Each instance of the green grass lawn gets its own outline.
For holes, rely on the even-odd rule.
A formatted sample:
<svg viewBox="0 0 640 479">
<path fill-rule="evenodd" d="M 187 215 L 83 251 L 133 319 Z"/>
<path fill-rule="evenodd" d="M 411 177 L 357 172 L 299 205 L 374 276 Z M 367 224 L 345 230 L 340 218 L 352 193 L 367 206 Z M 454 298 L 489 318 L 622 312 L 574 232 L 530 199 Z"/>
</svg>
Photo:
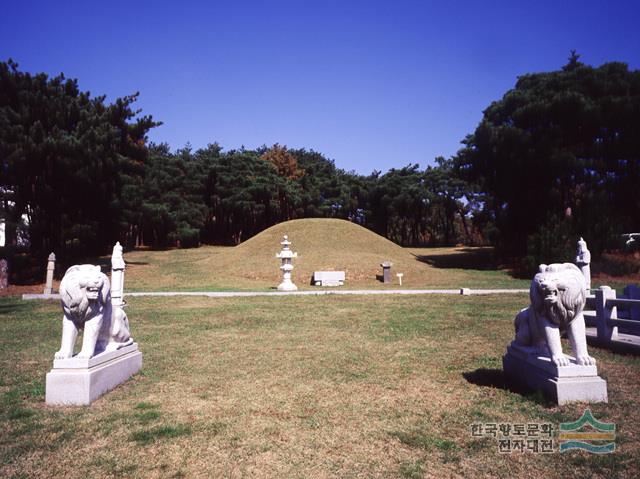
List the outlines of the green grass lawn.
<svg viewBox="0 0 640 479">
<path fill-rule="evenodd" d="M 497 440 L 471 437 L 471 423 L 557 423 L 577 420 L 587 405 L 551 406 L 537 395 L 526 396 L 504 388 L 500 359 L 513 335 L 512 317 L 529 302 L 526 294 L 511 296 L 464 297 L 458 296 L 230 298 L 129 298 L 128 312 L 133 334 L 144 355 L 143 371 L 88 407 L 56 408 L 44 406 L 44 378 L 59 345 L 61 309 L 57 303 L 23 302 L 15 298 L 0 298 L 0 477 L 62 477 L 66 479 L 92 477 L 379 477 L 390 478 L 445 477 L 637 477 L 640 465 L 640 359 L 591 348 L 609 388 L 609 403 L 589 406 L 597 419 L 617 424 L 616 453 L 600 456 L 577 452 L 546 454 L 499 454 Z"/>
</svg>

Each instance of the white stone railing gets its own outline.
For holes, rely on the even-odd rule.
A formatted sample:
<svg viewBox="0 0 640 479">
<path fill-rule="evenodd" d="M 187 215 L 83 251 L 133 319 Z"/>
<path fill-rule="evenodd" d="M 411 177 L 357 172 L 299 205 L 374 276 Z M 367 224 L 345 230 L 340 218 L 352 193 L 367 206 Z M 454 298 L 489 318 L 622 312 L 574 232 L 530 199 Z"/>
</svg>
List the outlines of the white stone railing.
<svg viewBox="0 0 640 479">
<path fill-rule="evenodd" d="M 616 291 L 607 286 L 603 286 L 596 290 L 594 296 L 590 296 L 587 300 L 587 307 L 594 308 L 585 312 L 585 319 L 587 326 L 595 327 L 597 331 L 597 339 L 599 343 L 606 345 L 619 339 L 618 329 L 623 330 L 625 334 L 629 334 L 635 336 L 640 336 L 640 322 L 636 319 L 623 319 L 618 316 L 618 307 L 629 311 L 628 316 L 632 318 L 637 317 L 640 312 L 640 299 L 622 298 L 616 298 Z"/>
</svg>

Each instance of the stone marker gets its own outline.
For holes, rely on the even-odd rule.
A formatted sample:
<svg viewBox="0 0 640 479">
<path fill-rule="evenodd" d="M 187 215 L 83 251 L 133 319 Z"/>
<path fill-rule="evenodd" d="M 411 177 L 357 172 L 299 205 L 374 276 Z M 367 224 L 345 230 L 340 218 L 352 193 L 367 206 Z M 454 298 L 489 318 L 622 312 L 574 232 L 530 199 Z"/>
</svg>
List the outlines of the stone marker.
<svg viewBox="0 0 640 479">
<path fill-rule="evenodd" d="M 125 264 L 122 253 L 123 249 L 119 242 L 117 242 L 113 249 L 111 261 L 112 268 L 111 273 L 111 282 L 112 286 L 111 299 L 112 305 L 117 306 L 123 306 L 124 302 L 124 280 Z"/>
<path fill-rule="evenodd" d="M 53 294 L 53 279 L 55 267 L 56 258 L 53 252 L 49 254 L 47 266 L 46 281 L 44 290 L 44 294 Z"/>
<path fill-rule="evenodd" d="M 379 265 L 383 268 L 383 284 L 387 284 L 391 283 L 391 270 L 392 264 L 389 260 L 384 262 Z"/>
<path fill-rule="evenodd" d="M 597 375 L 596 360 L 588 355 L 583 312 L 586 301 L 586 281 L 580 269 L 571 263 L 542 265 L 531 283 L 530 292 L 531 305 L 518 313 L 515 320 L 515 339 L 508 347 L 503 359 L 504 374 L 510 382 L 530 390 L 539 390 L 560 405 L 575 401 L 594 402 L 607 402 L 607 386 L 605 381 Z M 560 336 L 562 331 L 566 331 L 575 358 L 563 354 Z"/>
<path fill-rule="evenodd" d="M 288 235 L 284 235 L 283 240 L 280 244 L 283 246 L 281 252 L 276 254 L 276 258 L 282 259 L 280 268 L 283 273 L 283 281 L 278 285 L 277 289 L 280 291 L 296 291 L 297 287 L 291 280 L 291 272 L 293 269 L 292 259 L 297 257 L 297 253 L 292 252 L 290 248 L 291 243 L 288 239 Z"/>
<path fill-rule="evenodd" d="M 399 283 L 400 287 L 402 285 L 403 273 L 397 273 L 396 275 L 398 278 Z"/>
<path fill-rule="evenodd" d="M 5 259 L 0 259 L 0 290 L 3 289 L 7 288 L 9 284 L 9 268 L 8 261 Z"/>
<path fill-rule="evenodd" d="M 345 277 L 345 271 L 314 271 L 313 281 L 316 286 L 340 286 L 344 285 Z"/>
<path fill-rule="evenodd" d="M 68 269 L 60 284 L 61 303 L 64 314 L 63 321 L 61 347 L 54 357 L 53 368 L 46 376 L 46 403 L 50 405 L 87 405 L 140 370 L 142 363 L 142 354 L 131 337 L 127 315 L 121 307 L 112 304 L 109 279 L 100 270 L 100 266 L 88 265 L 75 265 Z M 78 332 L 84 329 L 81 351 L 75 357 L 73 353 Z"/>
<path fill-rule="evenodd" d="M 585 278 L 586 285 L 586 289 L 590 291 L 591 285 L 590 265 L 591 259 L 591 253 L 587 248 L 587 244 L 581 236 L 577 244 L 577 252 L 575 260 L 576 265 L 579 267 L 582 273 Z"/>
</svg>

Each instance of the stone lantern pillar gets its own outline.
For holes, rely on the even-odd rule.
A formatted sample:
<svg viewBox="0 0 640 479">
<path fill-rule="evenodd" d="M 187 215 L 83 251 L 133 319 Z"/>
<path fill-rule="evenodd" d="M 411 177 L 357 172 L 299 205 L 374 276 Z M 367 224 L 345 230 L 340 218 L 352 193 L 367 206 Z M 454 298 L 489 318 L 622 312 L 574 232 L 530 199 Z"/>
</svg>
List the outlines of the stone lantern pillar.
<svg viewBox="0 0 640 479">
<path fill-rule="evenodd" d="M 291 272 L 293 269 L 292 259 L 297 257 L 297 253 L 294 253 L 290 248 L 291 243 L 286 234 L 281 242 L 282 248 L 281 252 L 276 254 L 277 258 L 281 259 L 281 264 L 280 268 L 283 273 L 283 281 L 278 285 L 277 289 L 280 291 L 295 291 L 299 288 L 291 281 Z"/>
<path fill-rule="evenodd" d="M 52 251 L 48 258 L 46 278 L 46 282 L 44 290 L 44 294 L 53 294 L 53 279 L 55 267 L 56 257 Z"/>
<path fill-rule="evenodd" d="M 113 306 L 124 307 L 124 280 L 125 264 L 122 253 L 123 249 L 118 241 L 114 246 L 111 261 L 112 266 L 111 275 L 111 301 Z"/>
</svg>

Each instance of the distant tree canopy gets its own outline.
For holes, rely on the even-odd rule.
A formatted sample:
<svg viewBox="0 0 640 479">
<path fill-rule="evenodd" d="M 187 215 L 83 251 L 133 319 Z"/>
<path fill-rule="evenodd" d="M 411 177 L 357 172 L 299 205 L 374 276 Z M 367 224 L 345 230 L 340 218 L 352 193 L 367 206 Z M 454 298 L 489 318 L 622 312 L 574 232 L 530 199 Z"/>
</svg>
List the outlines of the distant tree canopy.
<svg viewBox="0 0 640 479">
<path fill-rule="evenodd" d="M 464 140 L 465 146 L 454 159 L 454 168 L 458 177 L 476 185 L 477 199 L 481 207 L 476 216 L 485 220 L 485 228 L 495 227 L 495 241 L 503 253 L 512 256 L 529 256 L 532 262 L 558 260 L 570 258 L 569 248 L 574 249 L 577 234 L 587 238 L 592 249 L 601 250 L 612 233 L 623 233 L 640 227 L 640 71 L 631 71 L 624 63 L 608 63 L 596 68 L 581 64 L 573 51 L 568 64 L 558 71 L 520 76 L 516 86 L 486 109 L 482 120 L 474 133 Z"/>
<path fill-rule="evenodd" d="M 145 136 L 149 129 L 158 124 L 148 116 L 133 120 L 136 114 L 130 107 L 137 95 L 117 99 L 112 105 L 105 104 L 105 97 L 90 97 L 89 92 L 80 92 L 76 80 L 66 79 L 62 74 L 52 79 L 44 74 L 33 75 L 19 71 L 16 63 L 9 61 L 0 65 L 0 216 L 6 223 L 5 231 L 7 245 L 15 242 L 17 228 L 23 215 L 27 215 L 31 250 L 39 253 L 72 251 L 76 254 L 100 252 L 126 232 L 128 216 L 139 200 L 126 188 L 140 183 L 146 157 Z"/>
<path fill-rule="evenodd" d="M 142 200 L 138 216 L 132 219 L 132 228 L 139 236 L 128 238 L 133 244 L 194 246 L 199 243 L 236 244 L 277 223 L 297 218 L 316 217 L 344 218 L 370 228 L 402 244 L 449 244 L 464 239 L 466 207 L 462 203 L 462 181 L 449 179 L 450 162 L 440 161 L 439 166 L 420 171 L 416 164 L 381 176 L 377 173 L 367 177 L 342 171 L 319 153 L 303 149 L 295 150 L 278 145 L 251 150 L 232 150 L 224 153 L 217 143 L 194 152 L 187 148 L 171 153 L 167 144 L 151 144 L 141 194 Z"/>
</svg>

